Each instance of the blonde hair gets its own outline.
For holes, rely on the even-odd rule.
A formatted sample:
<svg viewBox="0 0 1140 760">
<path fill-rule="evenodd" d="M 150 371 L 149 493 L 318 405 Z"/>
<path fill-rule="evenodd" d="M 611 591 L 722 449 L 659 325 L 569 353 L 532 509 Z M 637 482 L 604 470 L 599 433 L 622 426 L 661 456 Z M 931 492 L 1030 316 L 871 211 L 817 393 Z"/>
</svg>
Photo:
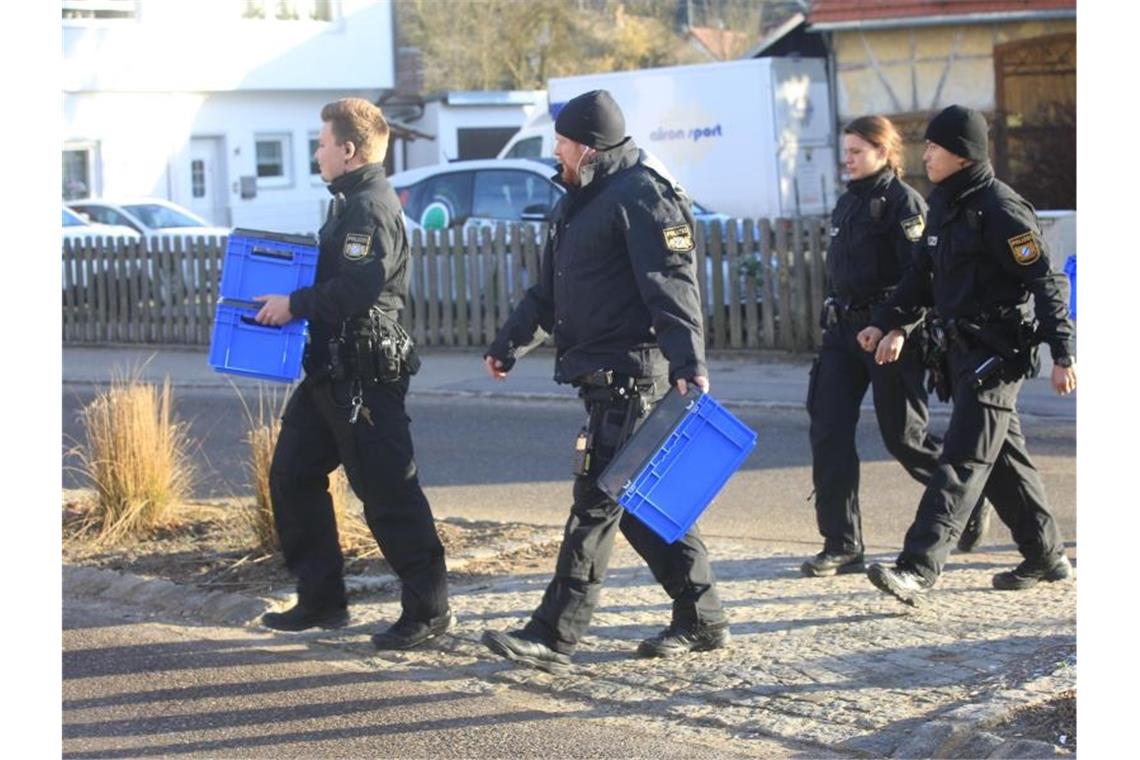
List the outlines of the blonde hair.
<svg viewBox="0 0 1140 760">
<path fill-rule="evenodd" d="M 902 148 L 903 144 L 901 135 L 893 123 L 883 116 L 873 115 L 856 118 L 843 129 L 844 134 L 851 134 L 859 137 L 875 147 L 884 149 L 886 156 L 886 165 L 894 172 L 896 176 L 901 178 L 904 172 Z"/>
<path fill-rule="evenodd" d="M 339 145 L 351 141 L 362 158 L 368 163 L 375 163 L 383 161 L 387 152 L 390 130 L 380 108 L 367 100 L 359 98 L 345 98 L 327 104 L 322 108 L 320 116 L 323 122 L 328 122 Z"/>
</svg>

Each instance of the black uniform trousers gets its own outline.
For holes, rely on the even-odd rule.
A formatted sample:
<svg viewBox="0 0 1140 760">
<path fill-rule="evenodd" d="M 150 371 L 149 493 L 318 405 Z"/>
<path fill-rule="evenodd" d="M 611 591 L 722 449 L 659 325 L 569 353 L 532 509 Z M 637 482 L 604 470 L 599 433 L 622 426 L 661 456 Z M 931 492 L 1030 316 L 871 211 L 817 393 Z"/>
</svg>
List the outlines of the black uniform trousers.
<svg viewBox="0 0 1140 760">
<path fill-rule="evenodd" d="M 413 457 L 413 446 L 404 403 L 409 382 L 407 377 L 363 390 L 363 401 L 371 416 L 371 425 L 362 414 L 354 425 L 349 423 L 351 391 L 348 381 L 314 380 L 307 376 L 294 392 L 286 408 L 270 471 L 270 488 L 278 534 L 286 564 L 297 577 L 298 602 L 314 608 L 344 608 L 347 602 L 343 576 L 343 562 L 327 476 L 342 463 L 351 487 L 363 504 L 366 521 L 388 564 L 401 580 L 403 616 L 424 621 L 442 614 L 448 609 L 444 550 L 438 536 L 428 502 L 420 486 Z"/>
<path fill-rule="evenodd" d="M 1023 380 L 1005 381 L 994 377 L 979 391 L 968 382 L 975 368 L 989 356 L 986 352 L 968 351 L 954 346 L 949 354 L 954 406 L 939 462 L 920 502 L 915 521 L 909 529 L 897 563 L 933 583 L 940 574 L 953 544 L 968 520 L 973 507 L 983 494 L 990 500 L 1002 521 L 1009 527 L 1021 554 L 1028 559 L 1050 560 L 1061 555 L 1064 547 L 1056 522 L 1049 510 L 1042 481 L 1028 454 L 1015 405 Z"/>
<path fill-rule="evenodd" d="M 655 578 L 672 600 L 672 623 L 685 627 L 721 623 L 728 620 L 717 593 L 707 550 L 695 526 L 673 544 L 667 543 L 598 488 L 596 481 L 624 439 L 622 435 L 622 424 L 630 404 L 638 404 L 636 400 L 612 399 L 603 401 L 586 401 L 587 412 L 600 415 L 593 457 L 588 473 L 576 477 L 573 490 L 574 499 L 557 560 L 555 575 L 525 630 L 537 636 L 558 652 L 571 655 L 585 632 L 598 602 L 617 531 L 621 532 L 647 564 Z M 654 402 L 664 395 L 668 383 L 659 379 L 646 397 Z M 630 432 L 640 426 L 641 416 Z"/>
<path fill-rule="evenodd" d="M 888 452 L 920 483 L 926 484 L 936 470 L 942 441 L 929 432 L 928 396 L 923 384 L 924 372 L 917 345 L 908 339 L 898 361 L 884 365 L 875 364 L 874 354 L 864 351 L 855 338 L 866 322 L 842 318 L 824 331 L 821 350 L 811 369 L 807 402 L 810 419 L 810 434 L 817 523 L 828 553 L 863 553 L 859 498 L 859 459 L 856 448 L 856 431 L 862 400 L 870 384 L 880 432 Z"/>
</svg>

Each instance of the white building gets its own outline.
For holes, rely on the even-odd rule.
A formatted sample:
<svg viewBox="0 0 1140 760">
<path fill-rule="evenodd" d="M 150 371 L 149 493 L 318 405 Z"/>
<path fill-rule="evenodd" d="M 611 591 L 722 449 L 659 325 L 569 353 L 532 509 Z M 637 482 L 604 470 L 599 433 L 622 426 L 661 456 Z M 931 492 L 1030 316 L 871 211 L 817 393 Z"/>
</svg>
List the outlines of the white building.
<svg viewBox="0 0 1140 760">
<path fill-rule="evenodd" d="M 311 159 L 324 103 L 350 95 L 375 101 L 395 84 L 392 0 L 63 0 L 64 199 L 91 195 L 108 199 L 145 196 L 167 198 L 191 209 L 215 224 L 292 232 L 316 231 L 329 196 Z"/>
<path fill-rule="evenodd" d="M 416 168 L 455 160 L 495 158 L 500 150 L 536 110 L 546 110 L 545 91 L 454 91 L 434 93 L 424 98 L 420 113 L 403 115 L 402 122 L 420 132 L 433 136 L 432 140 L 409 141 L 402 150 L 406 168 Z"/>
</svg>

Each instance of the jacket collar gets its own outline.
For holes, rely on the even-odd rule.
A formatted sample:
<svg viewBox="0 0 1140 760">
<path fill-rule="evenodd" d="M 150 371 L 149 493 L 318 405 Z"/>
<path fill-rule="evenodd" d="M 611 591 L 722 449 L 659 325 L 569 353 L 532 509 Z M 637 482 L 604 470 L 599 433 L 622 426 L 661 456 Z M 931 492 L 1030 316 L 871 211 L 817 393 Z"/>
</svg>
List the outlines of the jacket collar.
<svg viewBox="0 0 1140 760">
<path fill-rule="evenodd" d="M 962 169 L 941 182 L 931 194 L 931 203 L 937 201 L 948 207 L 958 207 L 970 196 L 994 180 L 994 173 L 992 167 L 989 162 L 980 162 L 972 166 Z"/>
<path fill-rule="evenodd" d="M 889 167 L 885 167 L 874 174 L 850 182 L 847 187 L 847 191 L 855 195 L 863 196 L 881 188 L 885 188 L 895 176 L 893 170 Z"/>
<path fill-rule="evenodd" d="M 364 183 L 376 178 L 385 179 L 385 171 L 382 163 L 371 163 L 348 172 L 333 180 L 327 187 L 328 191 L 333 195 L 350 193 Z"/>
</svg>

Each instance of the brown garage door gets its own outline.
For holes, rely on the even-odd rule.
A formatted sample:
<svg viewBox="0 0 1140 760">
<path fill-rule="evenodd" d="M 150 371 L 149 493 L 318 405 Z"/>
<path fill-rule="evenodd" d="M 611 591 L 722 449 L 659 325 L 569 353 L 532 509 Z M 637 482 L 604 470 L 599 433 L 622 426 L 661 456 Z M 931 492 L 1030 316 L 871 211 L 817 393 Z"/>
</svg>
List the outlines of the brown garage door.
<svg viewBox="0 0 1140 760">
<path fill-rule="evenodd" d="M 995 166 L 998 176 L 1008 182 L 1040 209 L 1076 209 L 1076 38 L 1073 32 L 1015 41 L 994 48 L 997 114 L 995 121 Z"/>
</svg>

